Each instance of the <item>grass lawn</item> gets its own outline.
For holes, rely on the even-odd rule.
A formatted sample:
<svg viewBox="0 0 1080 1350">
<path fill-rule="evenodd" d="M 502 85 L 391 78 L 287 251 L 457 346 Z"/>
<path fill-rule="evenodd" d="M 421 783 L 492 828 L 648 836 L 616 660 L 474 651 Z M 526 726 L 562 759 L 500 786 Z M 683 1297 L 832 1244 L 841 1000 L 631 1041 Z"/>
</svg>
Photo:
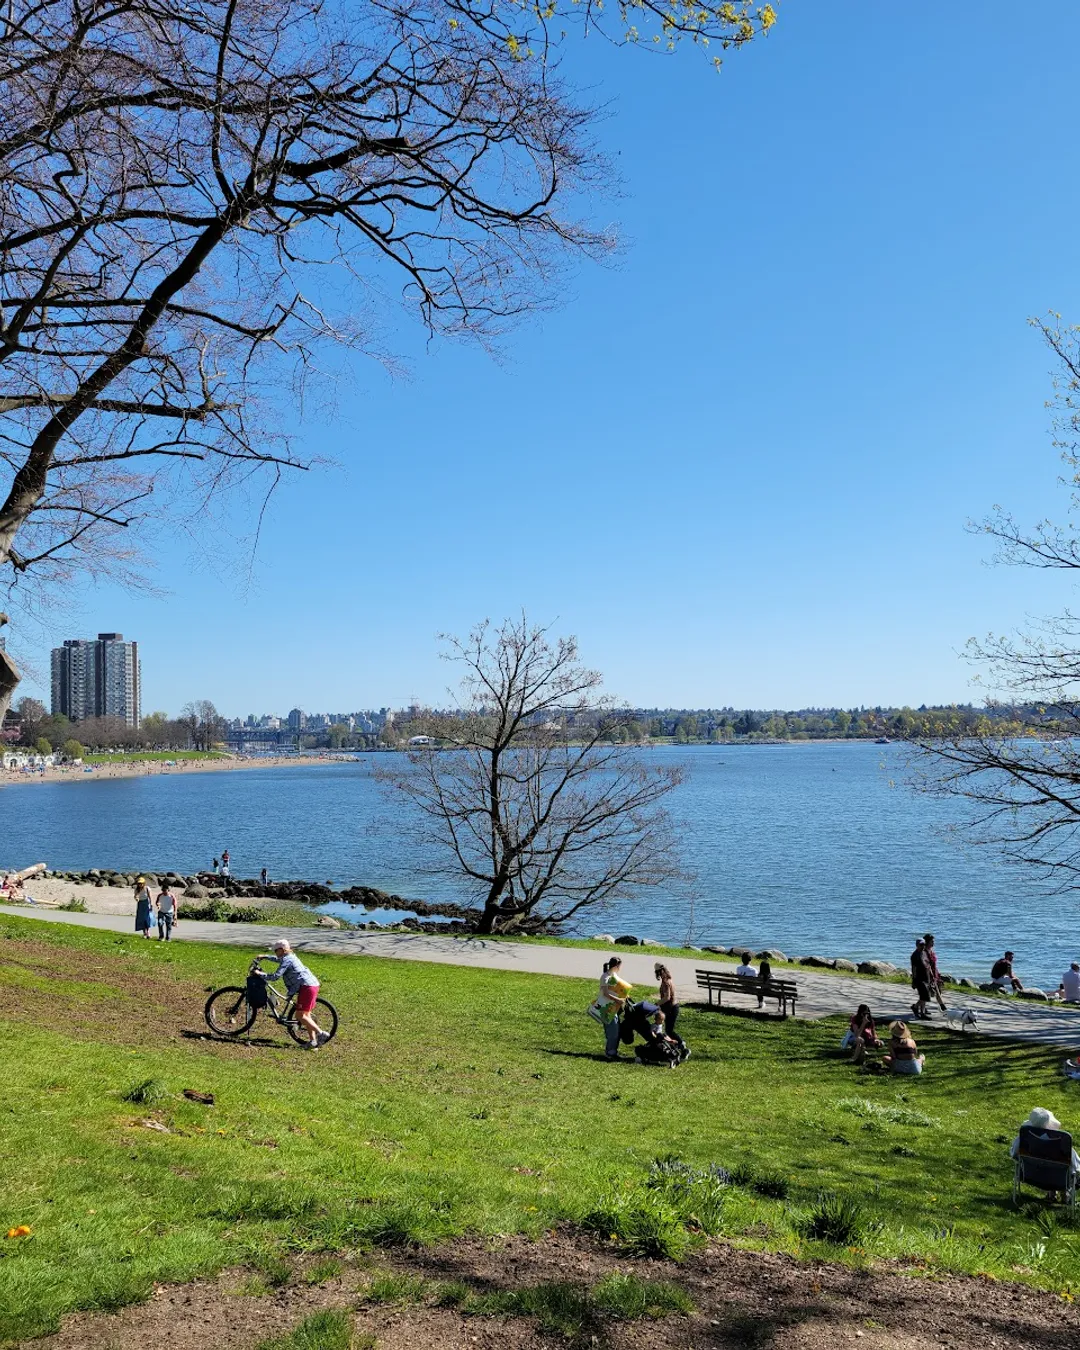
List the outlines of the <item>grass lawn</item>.
<svg viewBox="0 0 1080 1350">
<path fill-rule="evenodd" d="M 147 1296 L 154 1282 L 184 1280 L 242 1262 L 263 1271 L 271 1284 L 294 1254 L 431 1240 L 458 1234 L 539 1233 L 560 1223 L 588 1221 L 632 1250 L 644 1242 L 676 1254 L 701 1228 L 748 1245 L 857 1263 L 895 1256 L 917 1271 L 979 1271 L 1068 1293 L 1080 1286 L 1080 1231 L 1055 1221 L 1042 1201 L 1012 1209 L 1007 1144 L 1034 1104 L 1080 1127 L 1080 1090 L 1060 1077 L 1060 1051 L 920 1028 L 929 1070 L 918 1080 L 864 1076 L 837 1054 L 843 1021 L 784 1022 L 687 1010 L 680 1024 L 694 1057 L 675 1073 L 601 1061 L 601 1031 L 584 1014 L 593 986 L 559 978 L 367 958 L 317 957 L 310 961 L 343 1020 L 338 1040 L 314 1055 L 293 1046 L 279 1028 L 259 1022 L 252 1046 L 201 1040 L 206 989 L 242 981 L 246 956 L 235 948 L 160 943 L 2 916 L 0 962 L 9 1012 L 0 1031 L 5 1091 L 0 1117 L 0 1341 L 44 1333 L 73 1308 L 111 1308 Z M 650 1189 L 650 1164 L 671 1154 L 697 1169 L 720 1163 L 735 1179 L 695 1191 L 698 1219 L 677 1198 L 682 1179 Z M 832 1243 L 809 1236 L 821 1192 L 855 1202 L 862 1214 L 832 1227 Z M 183 1098 L 185 1087 L 216 1094 L 210 1108 Z M 2 1237 L 23 1224 L 28 1236 Z"/>
<path fill-rule="evenodd" d="M 203 760 L 228 758 L 223 752 L 213 751 L 178 750 L 161 752 L 145 751 L 138 751 L 114 753 L 92 753 L 83 756 L 83 762 L 89 764 L 118 764 L 147 761 Z"/>
</svg>

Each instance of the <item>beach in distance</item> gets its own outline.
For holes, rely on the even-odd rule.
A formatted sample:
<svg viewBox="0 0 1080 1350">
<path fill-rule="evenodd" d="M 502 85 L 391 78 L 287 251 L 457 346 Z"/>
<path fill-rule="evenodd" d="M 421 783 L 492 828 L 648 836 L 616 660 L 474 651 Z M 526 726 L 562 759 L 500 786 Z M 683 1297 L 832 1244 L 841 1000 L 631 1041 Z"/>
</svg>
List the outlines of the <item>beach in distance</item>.
<svg viewBox="0 0 1080 1350">
<path fill-rule="evenodd" d="M 263 769 L 287 764 L 294 767 L 313 767 L 342 762 L 339 755 L 313 753 L 287 756 L 223 755 L 194 758 L 130 758 L 117 756 L 115 761 L 90 764 L 66 764 L 44 768 L 0 770 L 0 786 L 41 783 L 85 783 L 122 778 L 185 775 L 244 769 Z"/>
</svg>

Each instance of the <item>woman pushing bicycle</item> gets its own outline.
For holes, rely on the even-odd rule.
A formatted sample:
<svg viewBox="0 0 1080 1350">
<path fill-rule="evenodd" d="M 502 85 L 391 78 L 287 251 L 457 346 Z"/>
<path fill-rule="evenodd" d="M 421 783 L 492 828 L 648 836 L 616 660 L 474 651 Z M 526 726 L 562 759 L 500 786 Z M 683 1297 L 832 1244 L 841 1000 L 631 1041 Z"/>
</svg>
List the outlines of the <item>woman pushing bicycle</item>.
<svg viewBox="0 0 1080 1350">
<path fill-rule="evenodd" d="M 319 981 L 292 951 L 290 943 L 284 939 L 274 944 L 273 954 L 260 954 L 254 961 L 277 960 L 277 969 L 273 972 L 260 972 L 268 980 L 282 979 L 289 995 L 295 997 L 295 1015 L 300 1024 L 310 1033 L 310 1049 L 315 1050 L 330 1039 L 330 1034 L 325 1032 L 317 1025 L 312 1014 L 319 991 Z"/>
</svg>

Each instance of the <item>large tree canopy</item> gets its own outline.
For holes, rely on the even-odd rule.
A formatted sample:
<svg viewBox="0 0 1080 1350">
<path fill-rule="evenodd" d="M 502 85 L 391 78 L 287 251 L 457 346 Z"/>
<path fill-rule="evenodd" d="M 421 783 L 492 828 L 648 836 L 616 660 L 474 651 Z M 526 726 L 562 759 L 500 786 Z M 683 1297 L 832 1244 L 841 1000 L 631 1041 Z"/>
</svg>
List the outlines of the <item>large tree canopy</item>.
<svg viewBox="0 0 1080 1350">
<path fill-rule="evenodd" d="M 588 220 L 589 198 L 605 174 L 588 136 L 593 109 L 559 78 L 557 52 L 564 29 L 608 24 L 615 40 L 743 44 L 773 24 L 770 5 L 637 1 L 610 10 L 575 0 L 140 0 L 8 0 L 0 24 L 0 582 L 60 579 L 91 567 L 137 565 L 126 527 L 184 491 L 195 500 L 253 476 L 271 486 L 283 468 L 304 466 L 279 417 L 327 342 L 373 349 L 368 322 L 380 296 L 394 296 L 432 332 L 486 336 L 552 296 L 559 267 L 570 255 L 602 253 L 611 240 Z"/>
</svg>

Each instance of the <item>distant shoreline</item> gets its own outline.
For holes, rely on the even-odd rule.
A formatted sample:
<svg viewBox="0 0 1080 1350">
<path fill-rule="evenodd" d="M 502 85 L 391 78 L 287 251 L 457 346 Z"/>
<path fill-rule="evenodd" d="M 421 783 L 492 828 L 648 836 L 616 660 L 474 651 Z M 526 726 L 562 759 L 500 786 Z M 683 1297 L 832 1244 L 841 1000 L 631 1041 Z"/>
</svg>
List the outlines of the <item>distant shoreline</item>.
<svg viewBox="0 0 1080 1350">
<path fill-rule="evenodd" d="M 89 766 L 59 766 L 38 771 L 0 771 L 0 787 L 49 783 L 81 784 L 122 778 L 207 773 L 245 769 L 262 769 L 286 766 L 312 767 L 349 761 L 339 756 L 321 755 L 300 755 L 262 758 L 236 756 L 213 760 L 185 760 L 167 761 L 145 760 Z"/>
</svg>

